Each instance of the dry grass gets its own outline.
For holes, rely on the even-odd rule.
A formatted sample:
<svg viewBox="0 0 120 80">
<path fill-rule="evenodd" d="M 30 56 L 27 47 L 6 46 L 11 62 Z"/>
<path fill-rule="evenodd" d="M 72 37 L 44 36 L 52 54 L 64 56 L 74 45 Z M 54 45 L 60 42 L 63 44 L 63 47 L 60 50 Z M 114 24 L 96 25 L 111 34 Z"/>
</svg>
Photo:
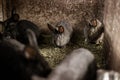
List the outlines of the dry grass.
<svg viewBox="0 0 120 80">
<path fill-rule="evenodd" d="M 51 36 L 47 36 L 47 38 L 45 39 L 48 39 L 43 41 L 48 41 L 48 43 L 44 44 L 43 43 L 40 47 L 40 51 L 48 62 L 52 68 L 53 68 L 61 62 L 65 57 L 67 55 L 73 50 L 76 49 L 81 48 L 81 47 L 89 49 L 95 56 L 95 57 L 97 64 L 98 68 L 102 68 L 104 65 L 102 63 L 103 58 L 102 55 L 102 45 L 89 44 L 85 44 L 83 40 L 84 39 L 78 39 L 78 42 L 73 43 L 69 43 L 66 47 L 62 48 L 59 48 L 55 47 L 51 42 L 50 44 L 51 38 Z"/>
</svg>

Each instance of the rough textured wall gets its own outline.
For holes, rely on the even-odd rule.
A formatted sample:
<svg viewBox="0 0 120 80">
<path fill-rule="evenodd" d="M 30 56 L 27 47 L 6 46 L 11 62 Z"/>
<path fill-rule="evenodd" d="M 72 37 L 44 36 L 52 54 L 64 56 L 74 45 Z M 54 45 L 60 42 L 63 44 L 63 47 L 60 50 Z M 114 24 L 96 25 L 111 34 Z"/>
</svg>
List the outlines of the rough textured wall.
<svg viewBox="0 0 120 80">
<path fill-rule="evenodd" d="M 27 19 L 31 21 L 35 22 L 35 24 L 40 25 L 38 26 L 44 29 L 47 28 L 46 22 L 47 23 L 49 22 L 54 24 L 56 22 L 62 20 L 67 20 L 71 23 L 73 27 L 77 27 L 77 29 L 82 29 L 84 26 L 84 22 L 82 22 L 86 19 L 88 19 L 88 20 L 94 17 L 96 17 L 102 20 L 101 11 L 103 7 L 103 1 L 105 0 L 11 0 L 12 5 L 11 6 L 11 7 L 15 6 L 17 11 L 20 15 L 21 18 L 23 19 Z"/>
<path fill-rule="evenodd" d="M 119 65 L 120 61 L 120 0 L 106 0 L 105 3 L 104 17 L 105 31 L 105 47 L 104 45 L 105 49 L 106 58 L 107 62 L 105 63 L 107 63 L 107 67 L 108 69 L 112 69 L 120 72 L 120 63 Z"/>
<path fill-rule="evenodd" d="M 0 20 L 1 22 L 3 18 L 2 13 L 2 0 L 0 0 Z"/>
<path fill-rule="evenodd" d="M 3 21 L 3 16 L 2 5 L 2 0 L 0 0 L 0 21 Z M 2 25 L 0 23 L 0 33 L 2 30 Z"/>
</svg>

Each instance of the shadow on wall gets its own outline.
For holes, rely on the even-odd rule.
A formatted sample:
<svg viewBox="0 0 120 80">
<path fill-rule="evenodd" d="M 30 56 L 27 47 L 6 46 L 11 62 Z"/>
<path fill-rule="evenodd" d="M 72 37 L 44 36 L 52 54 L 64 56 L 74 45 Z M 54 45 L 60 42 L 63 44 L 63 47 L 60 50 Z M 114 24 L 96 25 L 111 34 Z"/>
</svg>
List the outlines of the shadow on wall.
<svg viewBox="0 0 120 80">
<path fill-rule="evenodd" d="M 90 19 L 94 17 L 97 17 L 96 14 L 97 16 L 97 12 L 100 12 L 102 10 L 102 6 L 100 7 L 94 7 L 97 5 L 101 5 L 104 3 L 100 2 L 100 0 L 89 0 L 91 1 L 83 0 L 60 0 L 62 1 L 56 0 L 51 0 L 53 1 L 47 0 L 33 0 L 35 1 L 31 0 L 27 1 L 29 0 L 20 1 L 22 0 L 15 0 L 13 1 L 11 0 L 12 4 L 14 4 L 14 7 L 15 5 L 17 11 L 20 15 L 21 19 L 27 19 L 33 22 L 43 29 L 47 29 L 47 25 L 45 25 L 49 22 L 57 22 L 64 19 L 64 20 L 68 20 L 72 25 L 74 27 L 76 27 L 76 24 L 81 23 L 79 24 L 84 24 L 82 23 L 83 19 L 83 15 L 85 18 L 86 19 Z M 80 27 L 84 27 L 82 26 L 80 25 Z M 102 13 L 98 13 L 99 14 L 100 14 Z M 98 3 L 99 2 L 101 3 Z M 9 15 L 9 12 L 8 13 Z"/>
</svg>

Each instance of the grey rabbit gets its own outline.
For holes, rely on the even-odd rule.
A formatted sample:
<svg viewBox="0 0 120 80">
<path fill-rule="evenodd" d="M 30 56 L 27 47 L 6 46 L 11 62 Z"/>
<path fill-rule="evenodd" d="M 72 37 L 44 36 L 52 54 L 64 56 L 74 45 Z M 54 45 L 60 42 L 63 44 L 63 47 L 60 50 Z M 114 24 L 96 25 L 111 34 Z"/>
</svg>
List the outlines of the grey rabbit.
<svg viewBox="0 0 120 80">
<path fill-rule="evenodd" d="M 72 26 L 66 21 L 64 20 L 59 22 L 55 25 L 57 26 L 52 26 L 51 24 L 47 24 L 49 29 L 52 31 L 53 35 L 53 43 L 58 47 L 62 47 L 66 45 L 70 40 L 73 30 Z"/>
</svg>

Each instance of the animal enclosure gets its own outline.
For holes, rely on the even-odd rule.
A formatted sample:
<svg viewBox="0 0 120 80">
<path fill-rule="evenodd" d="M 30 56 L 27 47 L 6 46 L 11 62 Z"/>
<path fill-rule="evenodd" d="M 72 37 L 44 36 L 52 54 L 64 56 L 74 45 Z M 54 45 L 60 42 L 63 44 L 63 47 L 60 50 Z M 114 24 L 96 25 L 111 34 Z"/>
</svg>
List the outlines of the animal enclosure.
<svg viewBox="0 0 120 80">
<path fill-rule="evenodd" d="M 12 9 L 14 8 L 16 13 L 19 14 L 20 18 L 20 20 L 28 20 L 36 24 L 41 31 L 41 33 L 44 38 L 41 39 L 42 43 L 40 46 L 40 50 L 41 52 L 50 63 L 51 66 L 53 67 L 60 63 L 65 57 L 68 54 L 74 49 L 81 48 L 79 47 L 84 47 L 89 49 L 95 54 L 97 62 L 97 66 L 99 67 L 103 67 L 102 60 L 102 45 L 88 44 L 84 44 L 83 28 L 85 27 L 87 23 L 86 22 L 94 18 L 96 18 L 100 20 L 102 23 L 103 19 L 103 14 L 104 0 L 0 0 L 0 20 L 3 21 L 10 17 Z M 51 37 L 53 36 L 47 34 L 51 34 L 51 32 L 48 28 L 46 23 L 50 23 L 54 25 L 61 20 L 66 20 L 70 23 L 73 28 L 73 36 L 70 43 L 65 47 L 67 48 L 57 48 L 53 46 Z M 1 28 L 1 32 L 3 28 Z"/>
<path fill-rule="evenodd" d="M 21 79 L 27 80 L 31 80 L 31 76 L 32 77 L 38 75 L 47 79 L 44 80 L 62 80 L 66 79 L 73 80 L 79 80 L 74 78 L 76 75 L 83 80 L 90 80 L 89 76 L 93 80 L 102 80 L 105 78 L 104 74 L 108 73 L 108 77 L 118 79 L 120 74 L 116 72 L 120 72 L 120 65 L 119 63 L 120 59 L 119 54 L 120 56 L 120 44 L 119 37 L 120 29 L 119 25 L 120 17 L 120 0 L 0 0 L 0 45 L 1 49 L 0 53 L 1 53 L 0 60 L 3 64 L 0 69 L 4 72 L 5 69 L 6 73 L 8 70 L 8 75 L 13 78 L 20 79 L 17 77 L 11 76 L 9 75 L 12 71 L 8 69 L 10 68 L 14 70 L 13 75 L 22 76 Z M 97 78 L 96 75 L 97 75 L 96 70 L 100 73 Z M 97 70 L 100 68 L 107 70 Z M 117 77 L 109 77 L 111 76 L 115 76 L 117 73 Z M 24 76 L 24 71 L 27 71 Z M 6 76 L 4 73 L 2 77 Z M 13 63 L 16 68 L 14 69 Z M 64 74 L 64 72 L 68 73 L 65 75 Z M 10 58 L 13 61 L 9 61 Z M 20 70 L 21 74 L 18 74 Z M 37 80 L 41 80 L 42 79 L 37 79 Z M 17 73 L 16 75 L 16 71 L 18 71 Z M 36 80 L 36 79 L 32 79 L 32 80 Z M 8 65 L 10 66 L 3 66 Z M 97 68 L 96 66 L 97 63 Z M 82 66 L 82 71 L 81 69 Z M 72 74 L 73 71 L 73 76 Z"/>
</svg>

